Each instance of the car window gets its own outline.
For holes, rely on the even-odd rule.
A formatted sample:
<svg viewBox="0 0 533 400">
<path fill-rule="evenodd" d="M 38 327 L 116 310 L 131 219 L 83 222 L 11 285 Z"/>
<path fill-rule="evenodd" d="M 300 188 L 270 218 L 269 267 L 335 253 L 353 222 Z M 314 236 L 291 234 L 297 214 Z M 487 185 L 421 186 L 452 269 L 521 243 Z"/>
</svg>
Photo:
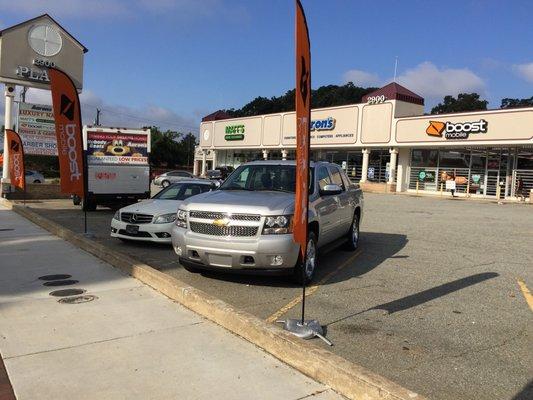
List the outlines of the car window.
<svg viewBox="0 0 533 400">
<path fill-rule="evenodd" d="M 190 177 L 191 175 L 187 172 L 179 172 L 178 171 L 177 176 L 184 177 Z"/>
<path fill-rule="evenodd" d="M 153 198 L 160 200 L 184 200 L 189 197 L 212 190 L 212 186 L 207 184 L 187 183 L 185 184 L 176 184 L 172 185 L 156 194 Z"/>
<path fill-rule="evenodd" d="M 350 187 L 352 183 L 349 178 L 345 171 L 341 169 L 341 175 L 346 189 L 350 188 Z"/>
<path fill-rule="evenodd" d="M 332 182 L 331 178 L 326 167 L 322 166 L 318 169 L 317 174 L 317 178 L 319 186 L 319 189 L 322 190 L 326 187 L 324 186 L 331 184 Z"/>
<path fill-rule="evenodd" d="M 179 172 L 175 171 L 171 172 L 169 172 L 168 171 L 167 176 L 179 176 Z"/>
<path fill-rule="evenodd" d="M 330 165 L 328 168 L 330 172 L 333 184 L 335 184 L 339 186 L 344 190 L 345 190 L 345 186 L 340 172 L 337 166 Z"/>
</svg>

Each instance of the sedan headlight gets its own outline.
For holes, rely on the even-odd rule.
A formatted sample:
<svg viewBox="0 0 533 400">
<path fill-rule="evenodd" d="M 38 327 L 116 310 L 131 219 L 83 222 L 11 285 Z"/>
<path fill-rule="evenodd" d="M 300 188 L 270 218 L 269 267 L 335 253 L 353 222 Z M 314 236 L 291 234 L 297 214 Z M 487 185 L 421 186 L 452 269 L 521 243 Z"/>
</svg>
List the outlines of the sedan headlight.
<svg viewBox="0 0 533 400">
<path fill-rule="evenodd" d="M 287 234 L 292 232 L 292 216 L 284 215 L 279 216 L 268 216 L 265 218 L 265 222 L 262 233 L 265 235 L 270 234 Z"/>
<path fill-rule="evenodd" d="M 183 210 L 179 209 L 177 212 L 175 220 L 175 225 L 179 227 L 186 228 L 187 226 L 187 212 Z"/>
<path fill-rule="evenodd" d="M 155 224 L 171 223 L 175 221 L 176 219 L 176 214 L 174 213 L 170 213 L 168 214 L 160 215 L 155 218 L 154 223 Z"/>
<path fill-rule="evenodd" d="M 113 218 L 114 219 L 120 221 L 120 211 L 117 210 L 114 215 Z"/>
</svg>

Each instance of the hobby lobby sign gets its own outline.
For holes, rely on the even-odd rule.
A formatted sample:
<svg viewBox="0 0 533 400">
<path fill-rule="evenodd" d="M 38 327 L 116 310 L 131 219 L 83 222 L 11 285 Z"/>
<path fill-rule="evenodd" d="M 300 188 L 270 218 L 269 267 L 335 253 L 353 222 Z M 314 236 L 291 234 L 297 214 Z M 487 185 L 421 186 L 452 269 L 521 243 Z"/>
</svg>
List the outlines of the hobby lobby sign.
<svg viewBox="0 0 533 400">
<path fill-rule="evenodd" d="M 442 137 L 449 139 L 467 139 L 472 134 L 480 134 L 487 133 L 488 123 L 486 120 L 482 119 L 481 120 L 472 122 L 461 122 L 457 123 L 437 121 L 429 121 L 429 125 L 426 130 L 426 132 L 429 136 Z"/>
</svg>

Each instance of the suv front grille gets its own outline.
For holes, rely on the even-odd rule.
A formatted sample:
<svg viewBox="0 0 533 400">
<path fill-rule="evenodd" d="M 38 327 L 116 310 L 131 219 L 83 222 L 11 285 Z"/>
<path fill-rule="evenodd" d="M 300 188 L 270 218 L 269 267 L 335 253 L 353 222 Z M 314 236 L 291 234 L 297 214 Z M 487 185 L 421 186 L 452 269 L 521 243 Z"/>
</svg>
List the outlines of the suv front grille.
<svg viewBox="0 0 533 400">
<path fill-rule="evenodd" d="M 259 227 L 257 226 L 229 226 L 221 227 L 214 225 L 210 223 L 204 223 L 194 222 L 190 221 L 190 228 L 193 232 L 207 235 L 216 236 L 223 236 L 246 237 L 251 237 L 256 235 L 258 231 Z"/>
<path fill-rule="evenodd" d="M 190 218 L 207 219 L 221 219 L 228 218 L 229 220 L 250 221 L 260 221 L 260 215 L 248 214 L 233 214 L 220 212 L 200 211 L 190 211 L 189 216 Z"/>
<path fill-rule="evenodd" d="M 120 217 L 123 222 L 135 224 L 144 224 L 151 223 L 153 218 L 153 215 L 146 214 L 142 214 L 127 212 L 120 212 Z"/>
</svg>

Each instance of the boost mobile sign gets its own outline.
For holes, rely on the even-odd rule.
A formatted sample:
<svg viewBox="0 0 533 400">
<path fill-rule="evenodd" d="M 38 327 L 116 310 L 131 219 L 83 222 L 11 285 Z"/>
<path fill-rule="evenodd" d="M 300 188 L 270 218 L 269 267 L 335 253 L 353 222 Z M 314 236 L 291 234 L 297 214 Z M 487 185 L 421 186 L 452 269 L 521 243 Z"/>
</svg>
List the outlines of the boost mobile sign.
<svg viewBox="0 0 533 400">
<path fill-rule="evenodd" d="M 426 131 L 429 136 L 442 137 L 449 140 L 458 139 L 468 139 L 471 134 L 483 134 L 488 132 L 488 122 L 482 118 L 481 120 L 472 122 L 459 122 L 459 123 L 435 121 L 430 121 Z"/>
</svg>

